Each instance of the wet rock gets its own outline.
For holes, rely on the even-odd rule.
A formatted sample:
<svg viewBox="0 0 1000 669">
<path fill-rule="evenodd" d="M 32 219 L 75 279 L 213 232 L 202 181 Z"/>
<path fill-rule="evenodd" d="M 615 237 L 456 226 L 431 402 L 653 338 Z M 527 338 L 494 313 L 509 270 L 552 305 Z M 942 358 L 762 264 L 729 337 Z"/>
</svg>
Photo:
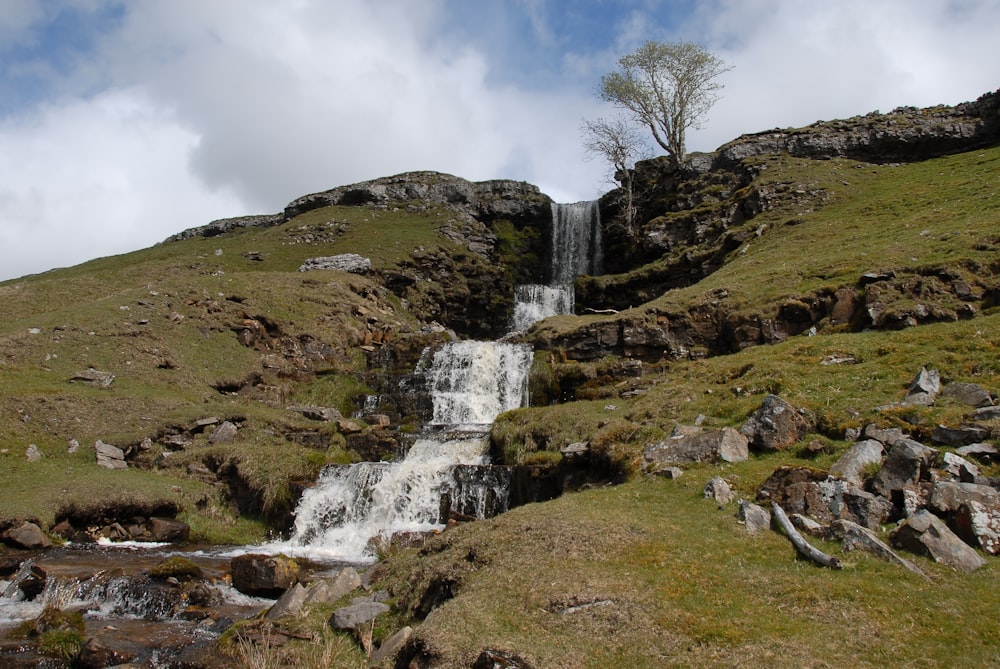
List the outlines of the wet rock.
<svg viewBox="0 0 1000 669">
<path fill-rule="evenodd" d="M 329 626 L 336 630 L 352 630 L 358 625 L 370 622 L 379 615 L 389 611 L 390 607 L 383 603 L 365 600 L 356 602 L 346 607 L 336 610 L 329 620 Z"/>
<path fill-rule="evenodd" d="M 931 468 L 937 458 L 938 452 L 911 439 L 903 439 L 896 442 L 890 449 L 880 469 L 872 482 L 872 490 L 876 493 L 886 497 L 890 496 L 893 491 L 902 489 L 904 485 L 914 483 L 923 480 L 929 480 Z"/>
<path fill-rule="evenodd" d="M 884 453 L 883 443 L 873 439 L 866 439 L 856 443 L 837 460 L 830 468 L 830 473 L 843 479 L 857 486 L 861 487 L 864 483 L 862 473 L 870 466 L 881 463 Z"/>
<path fill-rule="evenodd" d="M 236 425 L 229 421 L 223 421 L 212 433 L 208 439 L 209 443 L 214 444 L 224 444 L 233 442 L 235 440 L 238 430 Z"/>
<path fill-rule="evenodd" d="M 299 565 L 291 558 L 279 555 L 246 554 L 232 558 L 230 565 L 233 587 L 245 594 L 268 597 L 278 597 L 287 589 L 297 582 L 299 574 Z"/>
<path fill-rule="evenodd" d="M 890 534 L 892 544 L 914 553 L 928 556 L 938 562 L 967 573 L 974 571 L 986 564 L 985 560 L 948 528 L 946 524 L 927 510 L 921 510 L 910 517 Z"/>
<path fill-rule="evenodd" d="M 409 641 L 413 634 L 413 630 L 410 626 L 405 626 L 384 641 L 372 655 L 369 661 L 369 668 L 387 668 L 395 666 L 395 659 Z"/>
<path fill-rule="evenodd" d="M 910 385 L 904 403 L 909 404 L 928 406 L 932 404 L 941 390 L 941 381 L 939 372 L 934 369 L 928 369 L 924 366 L 918 373 Z"/>
<path fill-rule="evenodd" d="M 7 544 L 17 548 L 30 549 L 40 549 L 52 547 L 52 543 L 46 535 L 37 524 L 30 522 L 24 522 L 19 525 L 5 531 L 0 537 Z"/>
<path fill-rule="evenodd" d="M 714 477 L 708 481 L 703 490 L 703 497 L 707 499 L 713 499 L 721 506 L 729 503 L 735 498 L 735 494 L 726 480 L 721 477 Z"/>
<path fill-rule="evenodd" d="M 769 530 L 771 522 L 771 513 L 761 506 L 745 500 L 740 502 L 737 517 L 740 522 L 744 524 L 748 533 L 753 534 L 757 534 Z"/>
<path fill-rule="evenodd" d="M 86 383 L 101 388 L 106 388 L 110 387 L 115 379 L 115 374 L 108 372 L 100 371 L 93 368 L 88 369 L 77 373 L 72 376 L 70 382 L 77 382 Z"/>
<path fill-rule="evenodd" d="M 808 423 L 787 401 L 775 395 L 768 395 L 764 399 L 760 407 L 749 417 L 739 431 L 747 438 L 751 448 L 767 451 L 778 451 L 786 449 L 803 438 L 808 430 Z"/>
<path fill-rule="evenodd" d="M 124 469 L 128 468 L 123 450 L 113 445 L 107 444 L 100 440 L 96 440 L 95 447 L 96 459 L 98 466 L 108 469 Z"/>
<path fill-rule="evenodd" d="M 676 464 L 696 462 L 740 462 L 748 459 L 748 442 L 746 436 L 731 428 L 724 428 L 718 431 L 683 434 L 660 441 L 645 447 L 643 453 L 644 461 L 648 464 Z"/>
<path fill-rule="evenodd" d="M 131 663 L 136 657 L 124 651 L 111 648 L 101 638 L 91 637 L 81 648 L 73 663 L 74 667 L 81 669 L 101 669 Z"/>
<path fill-rule="evenodd" d="M 989 392 L 977 384 L 969 383 L 950 383 L 943 388 L 942 395 L 962 404 L 976 408 L 995 405 L 993 399 Z"/>
</svg>

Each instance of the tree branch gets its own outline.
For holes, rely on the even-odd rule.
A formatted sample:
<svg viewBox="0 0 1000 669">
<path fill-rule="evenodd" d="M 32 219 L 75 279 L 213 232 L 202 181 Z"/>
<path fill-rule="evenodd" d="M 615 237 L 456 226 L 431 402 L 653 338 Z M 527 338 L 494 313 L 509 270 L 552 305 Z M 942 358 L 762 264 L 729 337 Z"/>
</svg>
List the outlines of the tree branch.
<svg viewBox="0 0 1000 669">
<path fill-rule="evenodd" d="M 839 570 L 842 566 L 839 558 L 826 554 L 808 543 L 794 527 L 781 507 L 776 503 L 772 503 L 772 510 L 773 516 L 798 553 L 803 556 L 822 566 Z"/>
</svg>

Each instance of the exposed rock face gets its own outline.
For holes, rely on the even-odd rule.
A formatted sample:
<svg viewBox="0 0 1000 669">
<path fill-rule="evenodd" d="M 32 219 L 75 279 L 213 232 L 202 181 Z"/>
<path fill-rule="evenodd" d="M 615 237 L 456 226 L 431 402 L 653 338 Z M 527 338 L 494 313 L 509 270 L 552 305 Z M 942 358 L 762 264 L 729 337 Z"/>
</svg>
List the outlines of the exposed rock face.
<svg viewBox="0 0 1000 669">
<path fill-rule="evenodd" d="M 362 274 L 369 272 L 372 268 L 371 260 L 357 254 L 350 253 L 331 256 L 326 256 L 311 258 L 307 259 L 299 268 L 300 273 L 312 270 L 335 270 L 353 273 Z"/>
<path fill-rule="evenodd" d="M 123 450 L 113 445 L 107 444 L 100 440 L 96 440 L 95 447 L 97 465 L 107 469 L 126 469 L 128 466 L 125 460 L 125 454 Z"/>
</svg>

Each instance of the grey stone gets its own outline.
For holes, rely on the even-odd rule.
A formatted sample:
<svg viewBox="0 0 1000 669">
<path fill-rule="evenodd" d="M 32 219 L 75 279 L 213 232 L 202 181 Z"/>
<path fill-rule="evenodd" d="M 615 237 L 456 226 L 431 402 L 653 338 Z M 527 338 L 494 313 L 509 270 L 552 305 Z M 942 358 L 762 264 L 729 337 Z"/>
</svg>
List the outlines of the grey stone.
<svg viewBox="0 0 1000 669">
<path fill-rule="evenodd" d="M 26 450 L 25 455 L 28 462 L 36 462 L 42 458 L 42 454 L 38 448 L 35 444 L 30 444 Z"/>
<path fill-rule="evenodd" d="M 853 488 L 843 492 L 841 499 L 842 503 L 842 508 L 839 514 L 841 518 L 854 522 L 866 528 L 873 530 L 879 529 L 883 523 L 887 522 L 894 510 L 893 504 L 884 497 L 867 492 L 858 488 Z"/>
<path fill-rule="evenodd" d="M 113 445 L 107 444 L 98 439 L 95 443 L 96 460 L 98 465 L 107 469 L 126 469 L 128 466 L 125 460 L 125 455 L 123 450 Z"/>
<path fill-rule="evenodd" d="M 735 498 L 735 494 L 727 481 L 721 477 L 714 477 L 707 482 L 703 490 L 703 497 L 709 499 L 713 499 L 720 505 L 726 505 Z"/>
<path fill-rule="evenodd" d="M 644 459 L 647 463 L 678 464 L 697 462 L 739 462 L 747 460 L 749 456 L 746 436 L 731 428 L 722 428 L 721 430 L 706 432 L 698 432 L 669 438 L 646 446 L 643 452 Z"/>
<path fill-rule="evenodd" d="M 993 399 L 989 392 L 977 384 L 969 383 L 950 383 L 943 388 L 942 392 L 942 396 L 950 398 L 962 404 L 976 408 L 990 406 L 994 404 Z"/>
<path fill-rule="evenodd" d="M 30 549 L 39 549 L 51 547 L 52 543 L 38 525 L 30 522 L 24 522 L 18 526 L 7 530 L 3 535 L 3 539 L 9 544 L 17 548 Z"/>
<path fill-rule="evenodd" d="M 778 451 L 786 449 L 803 438 L 808 429 L 808 423 L 787 401 L 775 395 L 767 395 L 761 405 L 746 421 L 739 431 L 747 437 L 750 447 L 766 451 Z"/>
<path fill-rule="evenodd" d="M 299 567 L 295 560 L 289 557 L 258 554 L 246 554 L 231 558 L 230 567 L 233 587 L 246 594 L 269 597 L 278 597 L 298 581 Z"/>
<path fill-rule="evenodd" d="M 950 514 L 956 512 L 962 504 L 974 501 L 989 506 L 1000 506 L 1000 492 L 989 486 L 958 482 L 938 481 L 933 484 L 927 504 L 929 508 L 939 514 Z"/>
<path fill-rule="evenodd" d="M 738 520 L 744 524 L 749 534 L 757 534 L 769 530 L 771 522 L 771 516 L 770 512 L 761 506 L 751 502 L 744 500 L 739 503 L 739 507 L 737 515 Z"/>
<path fill-rule="evenodd" d="M 311 420 L 329 422 L 335 421 L 343 418 L 342 412 L 334 408 L 318 406 L 289 406 L 288 409 L 299 413 Z"/>
<path fill-rule="evenodd" d="M 921 510 L 911 516 L 890 534 L 892 544 L 914 553 L 928 556 L 936 561 L 964 572 L 969 573 L 985 565 L 986 561 L 948 528 L 946 524 L 927 510 Z"/>
<path fill-rule="evenodd" d="M 973 464 L 959 455 L 949 452 L 944 452 L 941 458 L 941 465 L 945 472 L 962 481 L 971 481 L 980 474 L 979 467 Z"/>
<path fill-rule="evenodd" d="M 265 614 L 265 619 L 270 620 L 275 620 L 285 616 L 298 614 L 302 609 L 306 602 L 307 590 L 300 583 L 296 583 L 285 591 L 278 599 L 268 610 Z"/>
<path fill-rule="evenodd" d="M 921 368 L 917 375 L 911 383 L 905 401 L 906 404 L 912 404 L 928 406 L 932 404 L 941 390 L 941 383 L 939 371 L 933 369 Z"/>
<path fill-rule="evenodd" d="M 863 436 L 868 439 L 874 439 L 888 446 L 892 446 L 898 441 L 902 439 L 908 439 L 909 435 L 905 433 L 899 428 L 880 428 L 873 423 L 867 425 L 864 430 Z"/>
<path fill-rule="evenodd" d="M 975 458 L 979 460 L 997 460 L 1000 456 L 1000 452 L 994 445 L 987 443 L 978 443 L 960 447 L 955 451 L 959 456 Z"/>
<path fill-rule="evenodd" d="M 236 425 L 229 421 L 224 421 L 213 431 L 208 440 L 212 444 L 224 444 L 233 442 L 238 432 Z"/>
<path fill-rule="evenodd" d="M 674 466 L 668 466 L 654 471 L 655 475 L 670 480 L 676 480 L 685 474 L 681 468 Z"/>
<path fill-rule="evenodd" d="M 884 455 L 884 450 L 882 442 L 872 439 L 866 439 L 856 443 L 843 454 L 830 468 L 830 473 L 860 487 L 864 483 L 862 473 L 867 467 L 881 462 Z"/>
<path fill-rule="evenodd" d="M 924 572 L 915 564 L 895 552 L 870 529 L 848 520 L 839 519 L 831 523 L 830 530 L 833 535 L 842 542 L 842 548 L 845 552 L 862 551 L 873 555 L 888 562 L 902 566 L 912 572 L 924 576 Z"/>
<path fill-rule="evenodd" d="M 363 274 L 372 270 L 372 264 L 370 259 L 353 253 L 348 253 L 331 256 L 319 257 L 306 259 L 303 264 L 299 267 L 298 272 L 304 272 L 314 270 L 335 270 L 353 273 Z"/>
<path fill-rule="evenodd" d="M 975 500 L 969 500 L 960 506 L 955 515 L 954 523 L 956 527 L 956 533 L 964 540 L 971 545 L 977 545 L 990 555 L 997 555 L 1000 551 L 1000 506 L 993 504 L 985 504 Z"/>
<path fill-rule="evenodd" d="M 74 374 L 69 381 L 86 383 L 101 388 L 106 388 L 110 387 L 115 379 L 115 374 L 108 372 L 100 371 L 93 368 L 88 369 Z"/>
<path fill-rule="evenodd" d="M 394 660 L 399 653 L 405 646 L 412 636 L 413 630 L 410 626 L 405 626 L 387 639 L 372 654 L 368 666 L 372 668 L 394 667 Z"/>
<path fill-rule="evenodd" d="M 802 514 L 794 513 L 789 515 L 789 519 L 792 523 L 799 531 L 811 536 L 822 539 L 828 538 L 828 528 L 810 517 Z"/>
<path fill-rule="evenodd" d="M 322 579 L 313 582 L 307 587 L 306 603 L 331 604 L 361 586 L 361 579 L 354 567 L 345 567 L 335 577 Z"/>
<path fill-rule="evenodd" d="M 872 491 L 888 498 L 892 491 L 901 489 L 904 485 L 929 479 L 931 469 L 937 457 L 938 452 L 911 439 L 903 439 L 896 442 L 888 452 L 882 466 L 872 482 Z"/>
<path fill-rule="evenodd" d="M 981 421 L 987 421 L 1000 418 L 1000 406 L 988 406 L 976 409 L 973 415 L 974 420 Z"/>
<path fill-rule="evenodd" d="M 369 622 L 381 614 L 389 611 L 390 607 L 383 603 L 371 601 L 359 601 L 346 607 L 336 610 L 329 620 L 329 626 L 336 630 L 353 630 L 356 626 Z"/>
</svg>

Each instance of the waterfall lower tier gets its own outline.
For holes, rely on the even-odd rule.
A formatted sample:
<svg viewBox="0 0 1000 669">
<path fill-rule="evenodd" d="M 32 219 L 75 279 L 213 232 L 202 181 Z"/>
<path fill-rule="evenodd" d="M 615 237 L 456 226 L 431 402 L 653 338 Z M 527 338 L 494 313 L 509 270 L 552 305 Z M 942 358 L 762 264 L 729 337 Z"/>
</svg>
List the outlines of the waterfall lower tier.
<svg viewBox="0 0 1000 669">
<path fill-rule="evenodd" d="M 435 351 L 426 350 L 416 371 L 425 378 L 433 405 L 431 428 L 418 438 L 401 461 L 326 467 L 316 485 L 305 492 L 297 507 L 294 531 L 290 540 L 272 547 L 293 554 L 307 554 L 360 562 L 375 560 L 379 541 L 388 541 L 394 533 L 441 530 L 450 512 L 481 518 L 506 509 L 508 474 L 498 472 L 488 476 L 470 477 L 469 471 L 481 472 L 488 463 L 488 430 L 498 414 L 522 406 L 526 401 L 527 374 L 532 360 L 531 346 L 491 342 L 461 341 L 448 344 Z"/>
<path fill-rule="evenodd" d="M 516 331 L 526 331 L 533 323 L 552 316 L 571 314 L 574 312 L 574 289 L 572 284 L 566 284 L 554 286 L 547 286 L 535 284 L 517 286 L 515 293 L 515 302 L 511 330 Z"/>
</svg>

